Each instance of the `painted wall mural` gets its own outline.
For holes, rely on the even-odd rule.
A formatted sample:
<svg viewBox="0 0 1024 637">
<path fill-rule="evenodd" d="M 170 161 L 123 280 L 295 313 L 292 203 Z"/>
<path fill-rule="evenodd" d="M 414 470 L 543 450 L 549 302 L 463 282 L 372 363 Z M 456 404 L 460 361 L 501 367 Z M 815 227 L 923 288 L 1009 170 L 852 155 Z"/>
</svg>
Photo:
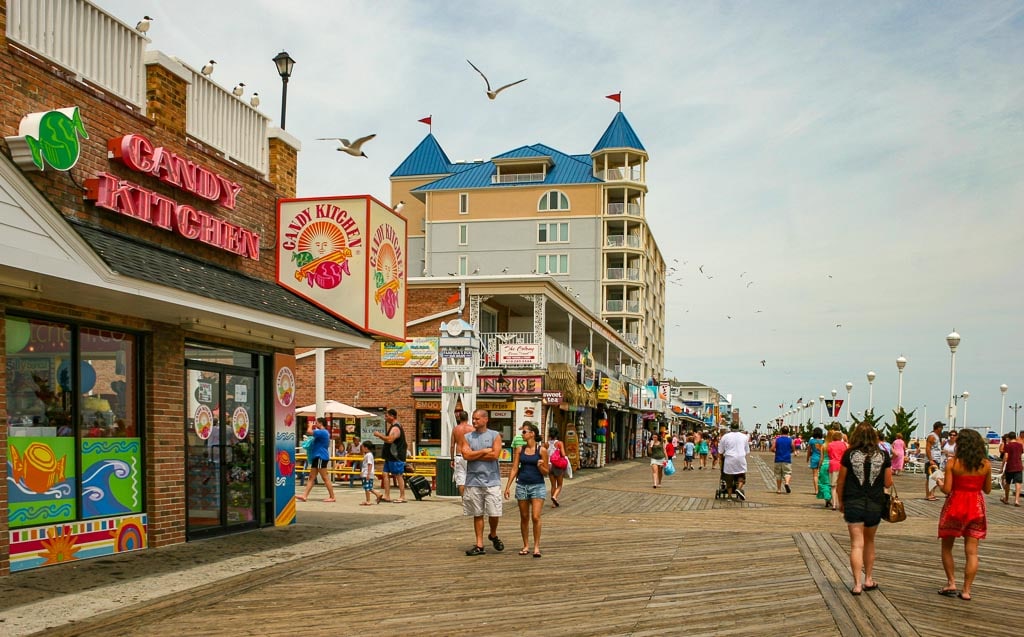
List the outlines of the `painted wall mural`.
<svg viewBox="0 0 1024 637">
<path fill-rule="evenodd" d="M 139 438 L 112 438 L 108 439 L 82 439 L 82 517 L 110 516 L 142 511 L 141 461 L 140 456 L 141 444 Z"/>
<path fill-rule="evenodd" d="M 14 530 L 10 531 L 10 570 L 14 572 L 143 549 L 147 547 L 147 515 L 141 514 L 129 516 L 97 519 Z"/>
<path fill-rule="evenodd" d="M 294 356 L 278 353 L 274 355 L 275 398 L 273 402 L 274 462 L 273 461 L 275 483 L 274 492 L 275 526 L 285 526 L 296 523 L 295 478 L 295 447 L 297 443 L 295 420 L 294 368 L 296 364 Z"/>
<path fill-rule="evenodd" d="M 75 463 L 74 438 L 60 437 L 36 437 L 20 439 L 15 437 L 8 439 L 7 477 L 9 500 L 9 527 L 14 528 L 74 519 L 76 515 L 75 497 L 77 473 Z"/>
</svg>

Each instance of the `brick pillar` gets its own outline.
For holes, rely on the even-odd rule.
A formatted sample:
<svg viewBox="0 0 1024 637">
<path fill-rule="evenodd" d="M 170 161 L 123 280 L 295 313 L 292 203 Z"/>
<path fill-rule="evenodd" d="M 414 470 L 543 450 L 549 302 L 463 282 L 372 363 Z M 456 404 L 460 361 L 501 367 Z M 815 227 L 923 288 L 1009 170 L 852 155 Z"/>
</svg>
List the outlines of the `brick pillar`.
<svg viewBox="0 0 1024 637">
<path fill-rule="evenodd" d="M 155 331 L 147 341 L 146 354 L 147 367 L 146 406 L 146 451 L 145 484 L 147 503 L 149 548 L 184 542 L 186 526 L 186 497 L 184 477 L 185 460 L 183 415 L 185 410 L 184 333 L 178 328 L 169 328 Z"/>
<path fill-rule="evenodd" d="M 179 63 L 158 51 L 149 51 L 146 56 L 147 114 L 156 125 L 175 135 L 182 137 L 186 136 L 187 89 L 191 81 L 191 74 Z"/>
<path fill-rule="evenodd" d="M 271 128 L 268 133 L 269 141 L 269 180 L 276 185 L 279 198 L 285 198 L 295 197 L 297 185 L 297 155 L 301 147 L 300 141 L 280 128 Z"/>
<path fill-rule="evenodd" d="M 0 576 L 10 575 L 9 550 L 9 513 L 7 479 L 8 435 L 6 401 L 6 388 L 0 392 L 0 445 L 0 459 L 3 463 L 0 467 Z M 5 323 L 5 313 L 0 309 L 0 343 L 6 344 Z M 6 352 L 2 360 L 4 364 L 0 366 L 0 388 L 7 387 L 6 374 Z"/>
</svg>

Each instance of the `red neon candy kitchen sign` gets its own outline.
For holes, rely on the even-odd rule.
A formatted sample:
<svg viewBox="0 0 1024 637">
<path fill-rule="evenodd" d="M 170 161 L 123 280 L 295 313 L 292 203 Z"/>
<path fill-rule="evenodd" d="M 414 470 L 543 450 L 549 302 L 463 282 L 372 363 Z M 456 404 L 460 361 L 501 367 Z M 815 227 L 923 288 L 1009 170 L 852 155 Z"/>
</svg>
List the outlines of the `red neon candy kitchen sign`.
<svg viewBox="0 0 1024 637">
<path fill-rule="evenodd" d="M 112 174 L 101 172 L 95 178 L 86 180 L 86 199 L 94 201 L 96 206 L 114 211 L 175 233 L 250 259 L 259 260 L 260 234 L 223 220 L 187 204 L 181 204 L 170 198 Z M 232 210 L 242 186 L 163 147 L 156 147 L 142 134 L 129 134 L 108 141 L 108 156 L 119 161 L 134 171 L 150 175 L 169 185 Z"/>
</svg>

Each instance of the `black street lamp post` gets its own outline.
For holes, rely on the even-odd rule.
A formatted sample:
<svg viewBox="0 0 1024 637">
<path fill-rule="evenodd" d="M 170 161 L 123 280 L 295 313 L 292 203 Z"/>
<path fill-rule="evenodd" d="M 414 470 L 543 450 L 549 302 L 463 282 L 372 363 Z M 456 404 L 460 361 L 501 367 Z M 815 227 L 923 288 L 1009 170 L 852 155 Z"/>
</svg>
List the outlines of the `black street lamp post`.
<svg viewBox="0 0 1024 637">
<path fill-rule="evenodd" d="M 286 111 L 288 82 L 296 61 L 292 59 L 287 52 L 282 51 L 272 59 L 275 64 L 282 81 L 282 100 L 280 122 L 281 130 L 285 129 L 286 123 Z"/>
</svg>

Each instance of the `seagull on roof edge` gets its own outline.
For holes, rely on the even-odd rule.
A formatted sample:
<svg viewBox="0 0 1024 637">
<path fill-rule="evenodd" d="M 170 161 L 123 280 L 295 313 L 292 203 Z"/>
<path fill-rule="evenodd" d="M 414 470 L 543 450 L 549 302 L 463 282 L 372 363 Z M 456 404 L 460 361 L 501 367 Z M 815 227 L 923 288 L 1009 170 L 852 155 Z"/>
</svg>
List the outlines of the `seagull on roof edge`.
<svg viewBox="0 0 1024 637">
<path fill-rule="evenodd" d="M 216 61 L 212 59 L 207 63 L 203 66 L 201 70 L 201 74 L 205 76 L 209 76 L 212 74 Z"/>
<path fill-rule="evenodd" d="M 467 61 L 474 70 L 484 79 L 487 89 L 486 94 L 490 100 L 494 100 L 500 92 L 514 85 L 524 82 L 527 78 L 522 79 L 502 86 L 495 90 L 492 90 L 488 79 L 472 62 L 467 59 Z"/>
<path fill-rule="evenodd" d="M 140 33 L 146 34 L 150 28 L 151 23 L 154 19 L 147 15 L 142 18 L 137 24 L 135 28 Z"/>
<path fill-rule="evenodd" d="M 233 95 L 238 96 L 236 97 L 241 97 L 244 92 L 245 83 L 239 82 L 232 91 Z"/>
<path fill-rule="evenodd" d="M 336 141 L 340 143 L 337 149 L 340 152 L 344 152 L 352 156 L 368 158 L 366 154 L 361 149 L 362 145 L 366 142 L 371 140 L 376 137 L 376 134 L 371 134 L 357 139 L 351 142 L 348 139 L 336 137 L 322 138 L 316 138 L 317 140 L 332 141 Z"/>
<path fill-rule="evenodd" d="M 253 108 L 257 108 L 260 104 L 260 98 L 258 92 L 254 92 L 250 99 L 250 104 Z"/>
</svg>

